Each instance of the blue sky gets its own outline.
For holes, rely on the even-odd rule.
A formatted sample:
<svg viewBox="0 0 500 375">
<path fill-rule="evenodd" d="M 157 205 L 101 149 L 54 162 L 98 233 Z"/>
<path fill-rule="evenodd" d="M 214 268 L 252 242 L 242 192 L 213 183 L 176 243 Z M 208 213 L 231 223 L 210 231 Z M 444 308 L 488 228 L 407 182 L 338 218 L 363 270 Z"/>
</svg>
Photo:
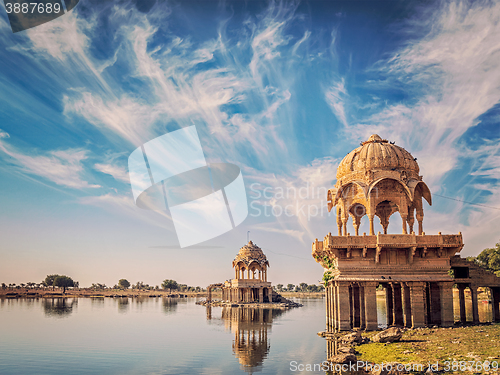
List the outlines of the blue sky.
<svg viewBox="0 0 500 375">
<path fill-rule="evenodd" d="M 334 215 L 327 216 L 324 189 L 334 185 L 337 165 L 346 154 L 374 133 L 397 143 L 417 157 L 422 176 L 434 194 L 432 207 L 425 206 L 424 230 L 428 233 L 464 233 L 464 255 L 475 255 L 499 241 L 500 117 L 500 3 L 476 1 L 311 1 L 307 2 L 179 1 L 88 1 L 83 1 L 67 15 L 27 31 L 11 33 L 5 10 L 0 11 L 0 282 L 40 281 L 49 273 L 68 274 L 85 286 L 97 282 L 114 285 L 120 277 L 156 285 L 166 278 L 201 286 L 233 277 L 231 262 L 248 235 L 267 253 L 271 266 L 268 278 L 275 283 L 313 283 L 321 278 L 322 269 L 310 256 L 312 241 L 336 230 Z M 169 131 L 195 124 L 208 162 L 236 163 L 242 170 L 249 199 L 249 217 L 234 230 L 198 246 L 180 250 L 170 214 L 141 210 L 134 205 L 127 172 L 127 158 L 136 147 Z M 399 234 L 400 219 L 394 215 L 388 231 Z M 298 195 L 279 193 L 293 187 Z M 288 205 L 290 215 L 277 214 Z M 368 231 L 365 219 L 360 232 Z"/>
</svg>

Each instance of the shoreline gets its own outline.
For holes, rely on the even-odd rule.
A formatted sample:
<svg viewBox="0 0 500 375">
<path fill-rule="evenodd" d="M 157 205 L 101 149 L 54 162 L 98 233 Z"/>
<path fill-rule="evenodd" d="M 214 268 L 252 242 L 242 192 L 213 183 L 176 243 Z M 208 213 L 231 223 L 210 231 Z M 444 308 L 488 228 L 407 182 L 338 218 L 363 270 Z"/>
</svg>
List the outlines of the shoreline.
<svg viewBox="0 0 500 375">
<path fill-rule="evenodd" d="M 30 289 L 28 290 L 0 290 L 0 298 L 9 298 L 13 299 L 18 298 L 59 298 L 63 297 L 76 298 L 102 298 L 106 297 L 111 298 L 129 298 L 148 297 L 185 298 L 202 297 L 206 296 L 206 292 L 169 292 L 161 290 L 143 291 L 145 290 L 119 290 L 115 289 L 109 290 L 102 290 L 98 291 L 81 289 L 77 290 L 66 290 L 65 294 L 62 291 L 37 289 Z"/>
<path fill-rule="evenodd" d="M 97 298 L 101 297 L 118 298 L 148 297 L 183 298 L 196 298 L 207 297 L 207 292 L 190 292 L 186 291 L 180 292 L 174 291 L 170 292 L 163 290 L 135 290 L 109 289 L 105 290 L 73 289 L 67 289 L 64 294 L 62 290 L 40 289 L 12 289 L 8 288 L 6 289 L 0 289 L 0 298 L 40 298 L 73 297 L 79 297 L 83 298 L 92 297 Z M 281 295 L 286 298 L 324 298 L 324 292 L 313 292 L 309 293 L 297 292 L 285 292 Z M 220 296 L 221 292 L 211 292 L 214 297 Z"/>
</svg>

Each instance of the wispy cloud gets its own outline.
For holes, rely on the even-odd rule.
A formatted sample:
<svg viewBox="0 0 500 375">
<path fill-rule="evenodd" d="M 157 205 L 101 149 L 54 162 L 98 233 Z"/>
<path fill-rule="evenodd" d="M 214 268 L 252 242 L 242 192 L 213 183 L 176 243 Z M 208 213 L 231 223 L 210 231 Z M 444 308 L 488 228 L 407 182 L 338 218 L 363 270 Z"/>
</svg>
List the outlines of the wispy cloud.
<svg viewBox="0 0 500 375">
<path fill-rule="evenodd" d="M 382 64 L 380 72 L 388 76 L 388 85 L 398 81 L 410 87 L 421 87 L 420 96 L 416 102 L 390 105 L 351 130 L 352 134 L 358 134 L 361 138 L 377 132 L 386 137 L 390 137 L 413 152 L 418 159 L 427 181 L 437 189 L 438 182 L 446 173 L 454 168 L 460 153 L 455 142 L 469 129 L 477 124 L 477 118 L 500 101 L 500 40 L 498 36 L 500 32 L 500 24 L 498 20 L 500 13 L 500 3 L 470 2 L 453 1 L 440 4 L 430 17 L 417 17 L 408 23 L 404 32 L 414 32 L 416 28 L 429 31 L 424 37 L 411 42 Z"/>
<path fill-rule="evenodd" d="M 86 188 L 97 188 L 101 186 L 92 184 L 83 179 L 85 172 L 81 162 L 87 158 L 87 150 L 72 149 L 52 151 L 45 155 L 28 155 L 18 151 L 13 147 L 0 141 L 0 150 L 10 157 L 9 161 L 26 173 L 44 178 L 62 186 L 79 189 Z"/>
<path fill-rule="evenodd" d="M 135 205 L 131 194 L 123 194 L 108 193 L 100 196 L 88 196 L 79 198 L 78 202 L 85 205 L 89 205 L 105 209 L 111 212 L 118 213 L 134 219 L 143 221 L 154 226 L 169 230 L 173 232 L 173 226 L 171 223 L 171 216 L 166 211 L 150 210 L 144 210 L 139 208 Z"/>
<path fill-rule="evenodd" d="M 100 172 L 110 175 L 116 180 L 119 181 L 129 184 L 130 182 L 129 176 L 125 168 L 116 165 L 110 164 L 99 164 L 99 163 L 94 165 L 94 168 Z"/>
<path fill-rule="evenodd" d="M 307 166 L 298 166 L 295 171 L 290 175 L 267 174 L 251 170 L 246 171 L 249 177 L 254 183 L 250 185 L 251 190 L 249 194 L 250 204 L 250 215 L 256 215 L 260 210 L 259 220 L 265 220 L 274 219 L 275 224 L 271 226 L 266 225 L 267 231 L 285 233 L 294 237 L 305 244 L 317 236 L 317 228 L 328 228 L 326 221 L 329 214 L 327 208 L 327 191 L 333 184 L 338 164 L 338 160 L 329 157 L 321 159 L 317 159 Z M 263 228 L 259 224 L 257 228 Z"/>
<path fill-rule="evenodd" d="M 340 82 L 336 82 L 331 85 L 325 92 L 325 96 L 327 103 L 330 107 L 332 111 L 340 122 L 346 127 L 348 127 L 348 123 L 346 117 L 344 103 L 347 93 L 345 85 L 344 78 L 342 78 Z"/>
</svg>

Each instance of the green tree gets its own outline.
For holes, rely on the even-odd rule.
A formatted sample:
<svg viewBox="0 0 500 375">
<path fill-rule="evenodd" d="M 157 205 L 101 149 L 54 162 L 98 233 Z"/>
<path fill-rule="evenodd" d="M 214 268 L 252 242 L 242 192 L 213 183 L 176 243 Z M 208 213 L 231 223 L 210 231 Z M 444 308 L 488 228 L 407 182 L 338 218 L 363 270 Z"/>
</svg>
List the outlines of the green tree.
<svg viewBox="0 0 500 375">
<path fill-rule="evenodd" d="M 130 282 L 128 280 L 124 279 L 120 279 L 118 282 L 118 286 L 123 289 L 128 289 L 130 286 Z"/>
<path fill-rule="evenodd" d="M 61 276 L 57 274 L 52 274 L 54 275 L 47 275 L 44 281 L 42 282 L 44 286 L 48 287 L 52 287 L 54 291 L 54 281 L 56 277 Z"/>
<path fill-rule="evenodd" d="M 172 289 L 174 290 L 178 289 L 178 285 L 176 281 L 175 280 L 165 279 L 162 283 L 162 288 L 164 289 L 168 289 L 169 291 L 169 293 Z"/>
<path fill-rule="evenodd" d="M 295 286 L 294 284 L 287 284 L 287 291 L 293 292 L 292 291 L 294 290 Z"/>
<path fill-rule="evenodd" d="M 307 291 L 308 284 L 306 283 L 300 283 L 299 286 L 300 291 L 305 292 Z"/>
<path fill-rule="evenodd" d="M 63 275 L 59 275 L 54 279 L 53 286 L 62 287 L 63 289 L 63 295 L 65 292 L 67 287 L 72 287 L 74 286 L 74 282 L 70 277 Z"/>
<path fill-rule="evenodd" d="M 7 287 L 8 286 L 4 283 L 1 284 L 2 289 L 6 289 Z"/>
<path fill-rule="evenodd" d="M 276 287 L 277 291 L 279 292 L 283 291 L 283 285 L 281 284 L 277 284 Z"/>
<path fill-rule="evenodd" d="M 500 277 L 500 242 L 495 245 L 495 248 L 489 248 L 482 251 L 473 261 L 474 261 L 481 266 L 493 272 Z"/>
</svg>

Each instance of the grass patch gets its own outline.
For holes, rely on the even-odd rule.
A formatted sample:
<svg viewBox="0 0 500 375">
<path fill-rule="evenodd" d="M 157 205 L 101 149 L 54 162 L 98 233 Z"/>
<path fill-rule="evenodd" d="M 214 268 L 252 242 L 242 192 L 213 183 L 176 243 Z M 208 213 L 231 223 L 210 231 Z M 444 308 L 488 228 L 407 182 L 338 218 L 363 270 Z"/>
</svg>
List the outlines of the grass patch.
<svg viewBox="0 0 500 375">
<path fill-rule="evenodd" d="M 447 328 L 428 328 L 413 330 L 406 330 L 400 342 L 388 344 L 378 343 L 372 343 L 359 346 L 355 348 L 361 354 L 357 357 L 361 360 L 376 363 L 398 362 L 404 364 L 411 363 L 420 363 L 425 364 L 439 362 L 440 366 L 446 361 L 489 361 L 497 361 L 500 365 L 500 323 L 474 326 Z M 372 336 L 377 332 L 371 332 L 364 335 L 368 337 Z M 466 372 L 462 374 L 474 374 L 478 372 Z"/>
</svg>

